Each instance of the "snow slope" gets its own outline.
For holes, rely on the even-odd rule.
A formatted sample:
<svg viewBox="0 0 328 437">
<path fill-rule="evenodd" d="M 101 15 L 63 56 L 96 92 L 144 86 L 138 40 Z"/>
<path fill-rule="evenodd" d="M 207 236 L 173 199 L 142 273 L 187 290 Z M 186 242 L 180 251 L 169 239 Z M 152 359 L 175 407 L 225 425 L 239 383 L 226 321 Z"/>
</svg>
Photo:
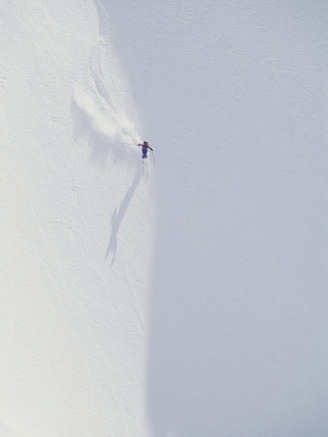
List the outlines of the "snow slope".
<svg viewBox="0 0 328 437">
<path fill-rule="evenodd" d="M 138 126 L 131 103 L 127 104 L 127 91 L 116 59 L 106 38 L 101 35 L 96 6 L 90 1 L 69 1 L 9 0 L 1 4 L 0 24 L 1 100 L 1 231 L 1 280 L 0 411 L 1 435 L 20 436 L 71 436 L 143 435 L 146 421 L 144 405 L 144 377 L 146 353 L 145 327 L 148 295 L 147 290 L 152 233 L 151 221 L 145 223 L 144 216 L 151 217 L 148 186 L 151 180 L 147 167 L 142 165 L 138 151 L 128 144 L 138 139 Z"/>
<path fill-rule="evenodd" d="M 328 264 L 327 227 L 328 145 L 328 75 L 328 4 L 324 1 L 199 1 L 164 2 L 155 11 L 145 6 L 141 14 L 139 5 L 129 14 L 127 7 L 121 14 L 125 16 L 125 29 L 137 29 L 137 23 L 143 23 L 143 56 L 134 46 L 126 55 L 127 69 L 140 57 L 145 78 L 136 78 L 136 88 L 146 107 L 150 138 L 157 145 L 156 194 L 159 199 L 159 218 L 156 235 L 150 314 L 148 384 L 150 418 L 156 436 L 262 437 L 323 436 L 328 435 L 328 353 L 327 349 L 328 333 Z"/>
<path fill-rule="evenodd" d="M 1 214 L 0 433 L 5 436 L 47 436 L 252 437 L 324 437 L 328 434 L 327 233 L 328 138 L 327 105 L 327 32 L 328 6 L 326 1 L 239 0 L 219 1 L 94 0 L 46 1 L 9 0 L 1 5 L 0 28 L 1 145 L 0 150 Z M 143 139 L 149 140 L 155 151 L 156 162 L 142 163 L 135 144 Z"/>
<path fill-rule="evenodd" d="M 120 2 L 112 16 L 113 40 L 126 70 L 131 72 L 136 100 L 142 103 L 147 121 L 147 136 L 156 147 L 156 196 L 158 200 L 158 219 L 155 243 L 149 331 L 148 370 L 149 417 L 156 436 L 259 436 L 325 436 L 328 432 L 327 339 L 327 163 L 327 23 L 328 7 L 325 1 L 217 1 L 200 2 L 195 0 L 174 2 Z"/>
</svg>

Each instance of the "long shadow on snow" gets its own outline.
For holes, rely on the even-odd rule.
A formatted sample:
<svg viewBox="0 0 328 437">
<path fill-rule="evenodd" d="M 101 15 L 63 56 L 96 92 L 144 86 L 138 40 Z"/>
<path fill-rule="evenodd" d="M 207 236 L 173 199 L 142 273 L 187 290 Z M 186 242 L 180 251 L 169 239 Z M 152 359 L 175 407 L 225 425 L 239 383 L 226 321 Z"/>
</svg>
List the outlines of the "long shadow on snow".
<svg viewBox="0 0 328 437">
<path fill-rule="evenodd" d="M 92 150 L 91 155 L 91 159 L 94 161 L 99 161 L 103 162 L 110 156 L 114 165 L 121 161 L 126 163 L 129 158 L 124 151 L 125 148 L 115 147 L 109 142 L 107 138 L 101 135 L 101 133 L 95 131 L 91 128 L 87 114 L 79 107 L 73 99 L 71 107 L 72 113 L 75 119 L 75 137 L 87 135 Z M 114 262 L 117 250 L 117 236 L 123 219 L 135 192 L 141 180 L 145 170 L 144 163 L 141 165 L 137 165 L 132 183 L 125 195 L 119 209 L 114 211 L 111 223 L 112 230 L 105 254 L 106 260 L 112 252 L 112 259 L 111 264 L 115 263 Z"/>
<path fill-rule="evenodd" d="M 122 202 L 119 208 L 118 212 L 115 210 L 111 221 L 112 227 L 110 238 L 107 246 L 105 258 L 107 259 L 110 253 L 113 253 L 111 264 L 115 263 L 114 262 L 117 250 L 117 236 L 123 219 L 126 213 L 135 192 L 139 184 L 144 173 L 144 165 L 137 165 L 135 172 L 134 178 L 132 183 L 130 187 L 126 193 Z"/>
</svg>

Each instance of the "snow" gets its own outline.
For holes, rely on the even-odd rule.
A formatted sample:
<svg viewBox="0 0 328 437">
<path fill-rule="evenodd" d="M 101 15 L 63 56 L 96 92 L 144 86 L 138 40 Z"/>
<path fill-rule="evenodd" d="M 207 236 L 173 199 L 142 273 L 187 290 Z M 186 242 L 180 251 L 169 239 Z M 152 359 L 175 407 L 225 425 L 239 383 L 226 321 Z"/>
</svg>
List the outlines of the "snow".
<svg viewBox="0 0 328 437">
<path fill-rule="evenodd" d="M 322 0 L 314 2 L 245 0 L 218 1 L 151 1 L 73 0 L 68 1 L 8 0 L 1 5 L 0 30 L 1 147 L 0 152 L 1 211 L 0 316 L 0 436 L 56 436 L 243 437 L 325 437 L 328 433 L 328 333 L 327 266 L 328 104 L 327 2 Z M 155 152 L 143 163 L 137 143 L 147 139 Z"/>
<path fill-rule="evenodd" d="M 89 59 L 103 61 L 104 41 L 98 31 L 97 11 L 92 2 L 63 1 L 54 4 L 35 1 L 7 2 L 2 15 L 1 37 L 2 91 L 1 120 L 1 181 L 2 188 L 1 243 L 1 320 L 0 421 L 12 436 L 41 436 L 140 435 L 146 421 L 146 413 L 143 407 L 146 352 L 146 325 L 152 230 L 149 186 L 151 178 L 143 167 L 137 148 L 121 143 L 136 140 L 130 127 L 130 139 L 124 133 L 125 122 L 134 123 L 126 108 L 118 80 L 114 103 L 101 94 Z M 108 126 L 113 126 L 112 113 L 116 112 L 120 125 L 113 137 L 106 130 L 104 118 L 108 115 Z M 111 90 L 109 85 L 116 77 L 105 77 L 101 84 Z M 93 101 L 93 107 L 87 99 L 86 109 L 93 112 L 93 120 L 84 109 L 85 96 Z M 80 101 L 76 101 L 76 90 L 80 90 Z M 144 216 L 149 216 L 149 223 L 144 223 Z"/>
</svg>

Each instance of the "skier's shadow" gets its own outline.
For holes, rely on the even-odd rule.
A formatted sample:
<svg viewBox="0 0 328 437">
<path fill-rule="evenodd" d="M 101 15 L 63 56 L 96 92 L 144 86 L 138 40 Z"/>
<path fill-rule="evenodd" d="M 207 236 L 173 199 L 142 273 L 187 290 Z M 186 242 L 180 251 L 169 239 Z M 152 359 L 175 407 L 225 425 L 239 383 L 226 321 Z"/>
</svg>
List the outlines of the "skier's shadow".
<svg viewBox="0 0 328 437">
<path fill-rule="evenodd" d="M 111 221 L 112 227 L 110 238 L 107 247 L 105 257 L 107 259 L 111 253 L 112 257 L 111 264 L 113 265 L 115 258 L 117 250 L 117 236 L 123 219 L 125 215 L 129 205 L 138 186 L 142 178 L 144 171 L 144 166 L 139 164 L 136 168 L 134 178 L 132 183 L 130 187 L 126 193 L 122 202 L 119 208 L 118 212 L 115 210 Z"/>
</svg>

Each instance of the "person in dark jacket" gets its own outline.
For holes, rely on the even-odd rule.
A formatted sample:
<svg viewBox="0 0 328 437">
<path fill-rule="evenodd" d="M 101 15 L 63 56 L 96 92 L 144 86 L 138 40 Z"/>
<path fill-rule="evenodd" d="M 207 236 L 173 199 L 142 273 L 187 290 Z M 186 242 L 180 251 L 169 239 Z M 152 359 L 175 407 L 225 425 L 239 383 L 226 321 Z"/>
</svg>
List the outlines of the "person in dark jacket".
<svg viewBox="0 0 328 437">
<path fill-rule="evenodd" d="M 141 144 L 139 144 L 137 145 L 142 147 L 142 159 L 146 159 L 147 157 L 148 150 L 149 148 L 152 152 L 154 150 L 149 146 L 147 141 L 145 141 Z"/>
</svg>

